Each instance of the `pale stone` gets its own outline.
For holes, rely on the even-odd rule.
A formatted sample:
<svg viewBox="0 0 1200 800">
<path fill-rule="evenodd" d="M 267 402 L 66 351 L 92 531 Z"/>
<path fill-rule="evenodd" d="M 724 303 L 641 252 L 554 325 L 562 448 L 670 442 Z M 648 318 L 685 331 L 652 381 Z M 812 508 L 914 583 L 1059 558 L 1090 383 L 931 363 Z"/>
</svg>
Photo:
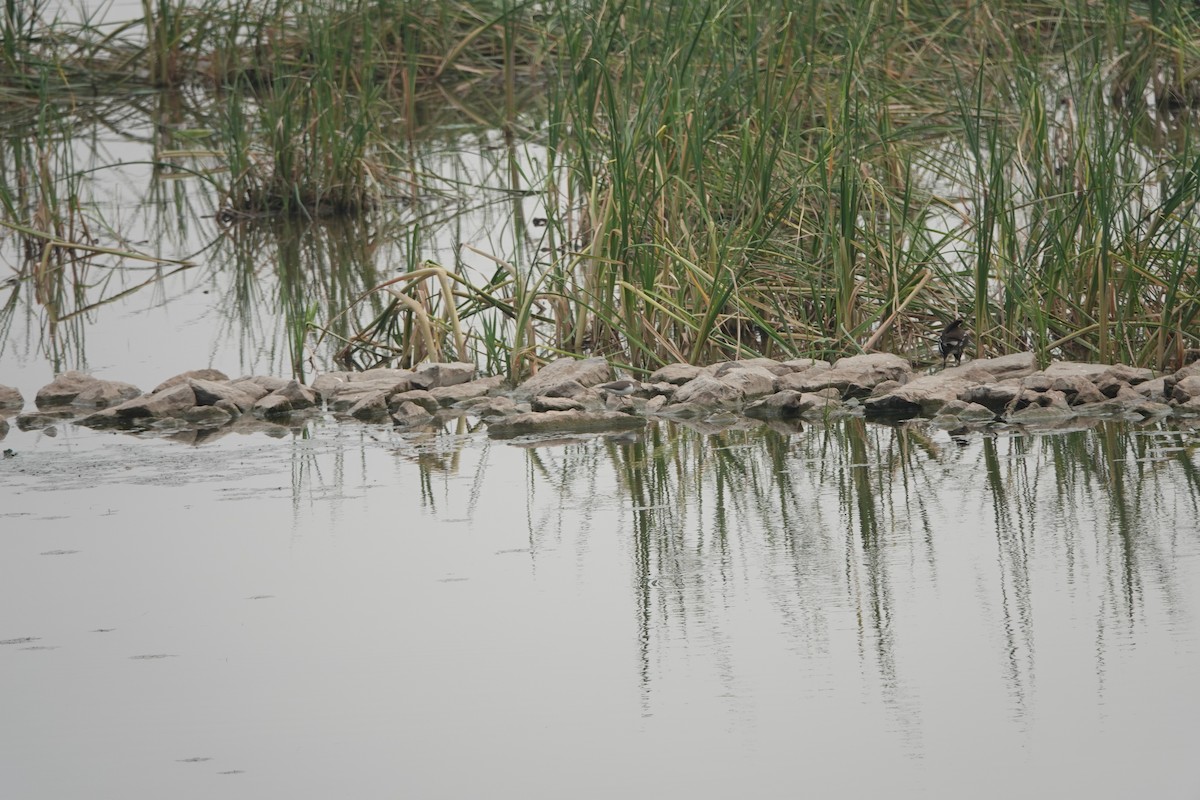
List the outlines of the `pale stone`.
<svg viewBox="0 0 1200 800">
<path fill-rule="evenodd" d="M 142 395 L 141 390 L 132 384 L 117 381 L 97 380 L 81 390 L 71 403 L 75 407 L 97 409 L 111 407 Z"/>
<path fill-rule="evenodd" d="M 18 410 L 22 409 L 24 405 L 24 401 L 23 397 L 18 389 L 0 384 L 0 409 L 9 410 Z"/>
<path fill-rule="evenodd" d="M 705 372 L 704 368 L 685 363 L 677 363 L 663 366 L 651 374 L 647 379 L 647 383 L 662 383 L 680 386 L 685 384 Z"/>
<path fill-rule="evenodd" d="M 229 382 L 229 377 L 221 371 L 214 369 L 202 369 L 198 370 L 192 370 L 175 375 L 165 380 L 152 390 L 150 394 L 155 394 L 173 386 L 184 383 L 190 379 L 197 379 L 218 382 Z"/>
<path fill-rule="evenodd" d="M 148 417 L 162 418 L 180 415 L 189 409 L 197 405 L 195 393 L 189 383 L 177 383 L 158 392 L 132 399 L 113 408 L 114 413 L 121 419 L 134 419 Z"/>
<path fill-rule="evenodd" d="M 581 360 L 569 358 L 560 358 L 542 367 L 538 373 L 521 384 L 515 391 L 516 396 L 524 399 L 543 394 L 545 390 L 551 386 L 570 380 L 576 381 L 586 387 L 590 387 L 613 380 L 613 370 L 606 360 L 600 356 Z"/>
<path fill-rule="evenodd" d="M 524 413 L 498 419 L 489 423 L 488 435 L 499 438 L 508 438 L 525 435 L 570 432 L 574 433 L 625 430 L 641 428 L 646 425 L 646 420 L 640 417 L 611 411 L 583 411 L 573 410 Z"/>
<path fill-rule="evenodd" d="M 469 382 L 476 377 L 476 368 L 474 364 L 464 362 L 428 363 L 417 365 L 416 374 L 427 377 L 430 381 L 428 388 L 446 387 Z"/>
<path fill-rule="evenodd" d="M 40 408 L 59 405 L 71 404 L 81 391 L 91 387 L 97 383 L 98 379 L 79 371 L 72 370 L 57 375 L 51 383 L 40 388 L 35 396 L 35 405 Z"/>
</svg>

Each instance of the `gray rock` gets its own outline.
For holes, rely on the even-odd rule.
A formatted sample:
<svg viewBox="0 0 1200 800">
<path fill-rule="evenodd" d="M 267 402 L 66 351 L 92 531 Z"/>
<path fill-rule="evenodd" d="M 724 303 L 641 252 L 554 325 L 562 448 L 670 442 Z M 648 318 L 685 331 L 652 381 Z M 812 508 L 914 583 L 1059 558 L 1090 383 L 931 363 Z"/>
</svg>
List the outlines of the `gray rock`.
<svg viewBox="0 0 1200 800">
<path fill-rule="evenodd" d="M 531 400 L 531 408 L 534 412 L 557 411 L 582 410 L 585 406 L 576 400 L 566 397 L 537 396 Z"/>
<path fill-rule="evenodd" d="M 922 375 L 898 387 L 892 381 L 885 381 L 880 386 L 896 386 L 889 391 L 873 394 L 864 401 L 864 407 L 869 413 L 896 416 L 933 415 L 939 413 L 942 407 L 951 402 L 959 400 L 962 392 L 976 384 L 968 375 L 972 375 L 976 378 L 985 378 L 991 374 L 984 370 L 970 374 L 969 365 L 958 368 L 950 368 L 928 375 Z"/>
<path fill-rule="evenodd" d="M 745 398 L 741 389 L 722 380 L 706 374 L 702 374 L 677 389 L 673 398 L 673 405 L 689 403 L 712 409 L 736 405 Z"/>
<path fill-rule="evenodd" d="M 0 384 L 0 409 L 9 410 L 21 410 L 24 406 L 24 401 L 23 397 L 18 389 Z"/>
<path fill-rule="evenodd" d="M 1064 374 L 1052 377 L 1051 389 L 1063 393 L 1067 399 L 1068 403 L 1073 406 L 1103 402 L 1105 397 L 1090 379 L 1082 375 L 1068 375 Z"/>
<path fill-rule="evenodd" d="M 1030 352 L 1021 352 L 993 358 L 975 359 L 963 366 L 945 370 L 944 373 L 951 376 L 964 377 L 980 382 L 998 381 L 1025 377 L 1033 373 L 1036 367 L 1035 355 Z"/>
<path fill-rule="evenodd" d="M 996 420 L 996 415 L 991 409 L 976 403 L 969 403 L 958 400 L 952 400 L 942 406 L 934 418 L 937 423 L 946 424 L 951 419 L 964 423 L 981 422 L 990 422 Z"/>
<path fill-rule="evenodd" d="M 488 436 L 503 438 L 536 434 L 598 432 L 639 429 L 647 424 L 645 418 L 611 411 L 573 411 L 530 412 L 497 419 L 489 423 Z"/>
<path fill-rule="evenodd" d="M 252 383 L 261 387 L 264 391 L 262 396 L 278 391 L 288 385 L 292 380 L 282 378 L 273 376 L 246 376 L 233 381 L 233 385 L 239 385 L 245 383 Z"/>
<path fill-rule="evenodd" d="M 1171 392 L 1171 399 L 1182 405 L 1195 398 L 1200 397 L 1200 375 L 1191 375 L 1175 382 Z"/>
<path fill-rule="evenodd" d="M 227 410 L 214 405 L 198 405 L 182 413 L 181 418 L 199 427 L 215 427 L 228 424 L 235 416 Z"/>
<path fill-rule="evenodd" d="M 51 383 L 40 388 L 35 396 L 35 405 L 39 408 L 43 408 L 71 404 L 80 392 L 91 387 L 97 383 L 98 379 L 78 371 L 72 370 L 57 375 Z"/>
<path fill-rule="evenodd" d="M 538 373 L 521 384 L 513 393 L 516 398 L 525 399 L 544 394 L 546 389 L 565 381 L 574 380 L 586 387 L 590 387 L 613 380 L 613 370 L 602 356 L 580 360 L 569 358 L 560 358 L 542 367 Z"/>
<path fill-rule="evenodd" d="M 492 397 L 482 397 L 463 402 L 460 406 L 471 413 L 484 419 L 528 412 L 531 408 L 522 404 L 518 404 L 509 397 L 499 396 Z"/>
<path fill-rule="evenodd" d="M 245 379 L 239 379 L 241 380 L 231 381 L 228 386 L 241 392 L 256 401 L 264 397 L 272 391 L 267 389 L 261 382 Z M 286 385 L 285 381 L 282 385 Z"/>
<path fill-rule="evenodd" d="M 650 414 L 657 414 L 667 405 L 668 397 L 662 393 L 649 399 L 643 408 L 643 413 Z"/>
<path fill-rule="evenodd" d="M 680 386 L 685 384 L 706 372 L 705 368 L 683 363 L 667 364 L 654 372 L 648 377 L 646 383 L 662 383 Z"/>
<path fill-rule="evenodd" d="M 841 406 L 840 400 L 830 397 L 826 394 L 805 394 L 791 390 L 784 390 L 749 404 L 744 412 L 747 416 L 758 419 L 775 419 L 799 417 L 811 412 Z"/>
<path fill-rule="evenodd" d="M 594 391 L 584 386 L 576 380 L 566 380 L 559 383 L 549 386 L 542 391 L 538 396 L 557 398 L 573 398 L 594 393 Z"/>
<path fill-rule="evenodd" d="M 428 362 L 417 366 L 416 370 L 417 374 L 428 378 L 430 382 L 428 388 L 446 387 L 466 383 L 473 380 L 476 375 L 476 368 L 474 364 L 463 362 L 432 363 Z"/>
<path fill-rule="evenodd" d="M 1111 366 L 1102 374 L 1102 378 L 1111 378 L 1131 386 L 1135 386 L 1153 379 L 1154 375 L 1150 369 L 1133 367 L 1122 364 Z"/>
<path fill-rule="evenodd" d="M 1093 383 L 1110 368 L 1106 365 L 1075 362 L 1053 362 L 1044 370 L 1045 374 L 1054 378 L 1063 377 L 1081 377 Z"/>
<path fill-rule="evenodd" d="M 734 371 L 752 368 L 765 370 L 775 376 L 788 374 L 794 371 L 774 359 L 760 357 L 747 359 L 717 363 L 708 367 L 707 371 L 715 377 L 723 377 Z"/>
<path fill-rule="evenodd" d="M 468 400 L 487 395 L 503 385 L 503 376 L 492 376 L 454 385 L 438 387 L 430 390 L 430 394 L 443 406 L 450 406 Z"/>
<path fill-rule="evenodd" d="M 152 390 L 150 394 L 155 394 L 173 386 L 184 383 L 190 379 L 195 379 L 218 382 L 229 382 L 229 377 L 221 371 L 214 369 L 193 370 L 178 374 L 165 380 Z"/>
<path fill-rule="evenodd" d="M 376 389 L 368 392 L 360 397 L 348 410 L 349 415 L 362 421 L 375 422 L 386 420 L 389 416 L 389 411 L 387 399 L 388 395 L 384 390 Z"/>
<path fill-rule="evenodd" d="M 292 410 L 302 410 L 317 405 L 319 399 L 317 393 L 312 389 L 293 379 L 288 381 L 280 388 L 271 391 L 271 395 L 282 397 L 288 400 Z"/>
<path fill-rule="evenodd" d="M 433 416 L 422 406 L 410 401 L 402 401 L 391 413 L 391 419 L 395 424 L 409 427 L 424 424 L 432 420 Z"/>
<path fill-rule="evenodd" d="M 765 396 L 776 392 L 775 383 L 776 375 L 764 366 L 737 366 L 713 377 L 736 390 L 740 393 L 742 399 L 750 399 Z M 676 391 L 677 397 L 679 392 L 683 392 L 691 383 Z M 728 362 L 736 364 L 745 364 L 745 362 Z"/>
<path fill-rule="evenodd" d="M 283 393 L 273 393 L 265 396 L 256 401 L 252 409 L 254 413 L 265 418 L 281 417 L 291 414 L 294 408 L 291 399 Z"/>
<path fill-rule="evenodd" d="M 844 397 L 867 397 L 877 385 L 886 381 L 894 381 L 899 384 L 907 384 L 911 376 L 911 368 L 905 359 L 890 353 L 875 353 L 839 359 L 830 370 L 817 367 L 802 372 L 793 373 L 779 377 L 776 382 L 776 389 L 781 390 L 790 389 L 804 393 L 810 393 L 829 388 L 835 388 Z"/>
<path fill-rule="evenodd" d="M 111 407 L 140 396 L 142 392 L 139 388 L 131 384 L 118 381 L 96 380 L 88 386 L 82 389 L 76 397 L 72 400 L 71 405 L 81 408 L 98 409 Z"/>
<path fill-rule="evenodd" d="M 1142 396 L 1154 402 L 1163 403 L 1168 399 L 1165 388 L 1166 377 L 1159 377 L 1134 385 L 1133 388 Z"/>
<path fill-rule="evenodd" d="M 188 383 L 182 382 L 148 395 L 143 395 L 111 408 L 116 417 L 123 420 L 139 419 L 149 417 L 157 418 L 178 417 L 188 410 L 197 405 L 195 392 Z"/>
<path fill-rule="evenodd" d="M 325 373 L 314 380 L 312 387 L 318 394 L 334 408 L 340 410 L 351 407 L 372 391 L 382 391 L 387 395 L 419 389 L 428 389 L 432 384 L 432 377 L 428 374 L 419 374 L 412 371 L 386 368 L 379 368 L 360 372 L 341 372 Z"/>
<path fill-rule="evenodd" d="M 801 358 L 799 359 L 793 359 L 781 362 L 781 366 L 785 367 L 790 373 L 804 372 L 810 370 L 829 370 L 832 366 L 829 362 L 824 360 L 808 358 Z"/>
<path fill-rule="evenodd" d="M 434 394 L 427 390 L 413 390 L 411 391 L 394 394 L 388 399 L 388 407 L 392 410 L 393 416 L 402 403 L 411 403 L 423 409 L 430 415 L 441 409 L 442 404 Z"/>
<path fill-rule="evenodd" d="M 228 383 L 221 383 L 202 379 L 190 378 L 187 383 L 195 394 L 195 406 L 215 406 L 221 401 L 226 401 L 236 407 L 239 413 L 244 413 L 250 410 L 254 405 L 259 396 L 255 394 L 250 394 L 235 387 Z M 261 386 L 256 388 L 261 391 Z"/>
<path fill-rule="evenodd" d="M 998 414 L 1007 411 L 1021 408 L 1029 404 L 1030 398 L 1039 394 L 1025 389 L 1018 384 L 1011 384 L 987 383 L 968 387 L 960 393 L 959 398 L 962 402 L 979 404 Z"/>
</svg>

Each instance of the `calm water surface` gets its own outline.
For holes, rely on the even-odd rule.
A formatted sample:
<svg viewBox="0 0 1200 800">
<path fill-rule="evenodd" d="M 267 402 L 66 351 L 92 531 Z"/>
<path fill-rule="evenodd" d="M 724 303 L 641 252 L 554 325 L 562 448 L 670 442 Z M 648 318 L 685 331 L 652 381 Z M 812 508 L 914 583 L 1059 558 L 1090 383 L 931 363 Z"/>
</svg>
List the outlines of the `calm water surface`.
<svg viewBox="0 0 1200 800">
<path fill-rule="evenodd" d="M 1104 426 L 1054 436 L 953 439 L 924 425 L 895 428 L 852 420 L 827 427 L 706 432 L 663 425 L 639 439 L 595 439 L 525 446 L 494 442 L 460 422 L 422 435 L 317 421 L 301 434 L 232 436 L 197 447 L 63 427 L 56 436 L 12 430 L 4 443 L 18 454 L 0 461 L 0 672 L 6 691 L 0 737 L 0 784 L 12 798 L 645 797 L 983 797 L 1194 798 L 1199 796 L 1200 530 L 1197 526 L 1197 436 L 1192 431 Z"/>
</svg>

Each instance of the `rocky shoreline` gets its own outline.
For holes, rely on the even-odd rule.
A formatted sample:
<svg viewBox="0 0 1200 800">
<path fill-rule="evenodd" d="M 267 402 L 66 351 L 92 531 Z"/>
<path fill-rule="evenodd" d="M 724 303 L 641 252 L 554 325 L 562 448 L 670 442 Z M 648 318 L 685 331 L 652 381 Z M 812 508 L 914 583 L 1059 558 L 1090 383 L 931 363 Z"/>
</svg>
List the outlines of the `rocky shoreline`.
<svg viewBox="0 0 1200 800">
<path fill-rule="evenodd" d="M 923 417 L 952 430 L 1002 423 L 1050 428 L 1082 416 L 1139 419 L 1200 415 L 1200 361 L 1161 377 L 1145 369 L 1058 361 L 1039 371 L 1030 352 L 977 360 L 930 374 L 915 374 L 906 360 L 891 353 L 845 357 L 833 363 L 810 359 L 782 361 L 759 358 L 700 367 L 684 364 L 665 365 L 642 381 L 615 381 L 612 367 L 602 358 L 558 359 L 515 388 L 498 376 L 480 377 L 469 363 L 426 363 L 414 368 L 322 373 L 308 387 L 294 380 L 257 376 L 233 379 L 214 369 L 185 372 L 168 379 L 147 393 L 132 385 L 72 371 L 61 374 L 35 394 L 36 411 L 24 411 L 25 400 L 17 390 L 0 384 L 0 439 L 9 431 L 8 415 L 21 430 L 51 430 L 62 421 L 97 429 L 215 432 L 234 428 L 284 431 L 312 414 L 331 413 L 336 417 L 413 428 L 439 423 L 448 417 L 469 416 L 484 421 L 491 436 L 498 438 L 638 430 L 652 418 L 695 420 L 732 415 L 762 420 L 823 419 L 843 414 L 896 419 Z"/>
</svg>

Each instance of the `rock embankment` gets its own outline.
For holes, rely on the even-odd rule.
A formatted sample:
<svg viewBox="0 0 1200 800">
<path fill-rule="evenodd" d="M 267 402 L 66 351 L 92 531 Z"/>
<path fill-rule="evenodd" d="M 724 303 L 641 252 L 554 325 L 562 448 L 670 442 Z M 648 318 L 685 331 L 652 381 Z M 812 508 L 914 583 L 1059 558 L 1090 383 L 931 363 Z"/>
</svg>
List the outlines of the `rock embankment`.
<svg viewBox="0 0 1200 800">
<path fill-rule="evenodd" d="M 173 376 L 146 393 L 131 384 L 65 371 L 35 394 L 36 411 L 22 411 L 25 402 L 17 390 L 0 385 L 0 438 L 9 430 L 5 417 L 15 414 L 17 427 L 41 430 L 64 420 L 94 428 L 201 430 L 287 425 L 315 413 L 407 427 L 419 427 L 454 415 L 481 418 L 493 436 L 502 437 L 639 429 L 652 417 L 687 419 L 735 414 L 764 420 L 854 414 L 895 418 L 928 417 L 949 428 L 1002 422 L 1048 427 L 1085 414 L 1143 419 L 1169 415 L 1200 415 L 1200 361 L 1168 375 L 1155 376 L 1149 369 L 1062 362 L 1037 370 L 1032 354 L 1022 353 L 980 360 L 930 374 L 914 374 L 906 360 L 893 354 L 867 354 L 828 362 L 810 359 L 783 361 L 760 358 L 701 366 L 668 364 L 640 381 L 614 381 L 614 369 L 602 358 L 556 360 L 514 388 L 497 376 L 480 377 L 469 363 L 426 363 L 415 368 L 323 373 L 309 387 L 292 380 L 257 375 L 232 379 L 217 370 L 197 370 Z"/>
</svg>

